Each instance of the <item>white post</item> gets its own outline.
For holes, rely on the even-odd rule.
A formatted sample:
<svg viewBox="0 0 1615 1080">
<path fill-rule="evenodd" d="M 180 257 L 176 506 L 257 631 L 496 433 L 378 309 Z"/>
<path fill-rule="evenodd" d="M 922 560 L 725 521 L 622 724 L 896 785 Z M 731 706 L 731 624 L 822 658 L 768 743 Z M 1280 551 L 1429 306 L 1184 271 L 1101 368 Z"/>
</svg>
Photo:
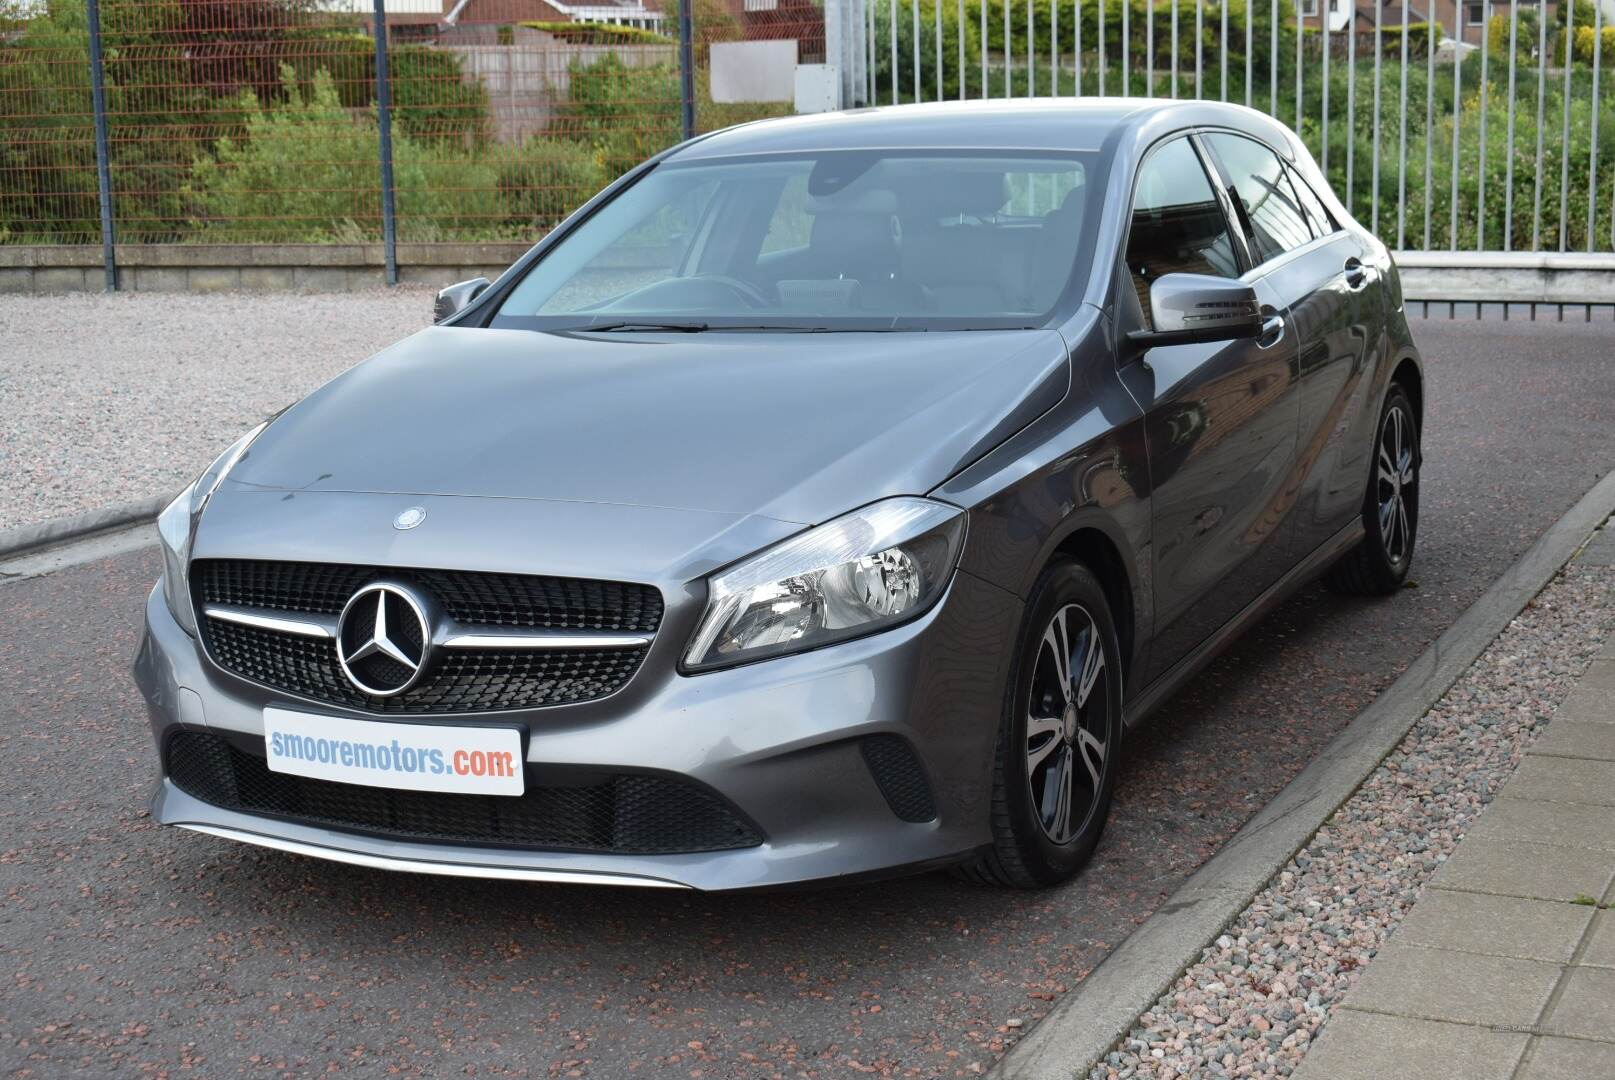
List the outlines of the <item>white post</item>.
<svg viewBox="0 0 1615 1080">
<path fill-rule="evenodd" d="M 866 0 L 824 0 L 825 49 L 826 63 L 838 68 L 838 98 L 835 107 L 846 108 L 861 103 L 866 91 L 867 73 L 867 21 Z"/>
</svg>

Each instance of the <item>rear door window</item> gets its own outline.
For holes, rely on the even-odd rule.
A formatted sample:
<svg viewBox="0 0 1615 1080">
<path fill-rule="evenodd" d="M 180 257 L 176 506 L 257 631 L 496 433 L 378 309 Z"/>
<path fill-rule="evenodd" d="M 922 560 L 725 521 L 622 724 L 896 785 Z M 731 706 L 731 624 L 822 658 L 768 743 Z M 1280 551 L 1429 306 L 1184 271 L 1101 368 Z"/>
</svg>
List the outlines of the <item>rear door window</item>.
<svg viewBox="0 0 1615 1080">
<path fill-rule="evenodd" d="M 1255 263 L 1261 265 L 1309 242 L 1314 236 L 1299 198 L 1279 158 L 1267 147 L 1249 138 L 1225 133 L 1212 133 L 1205 138 L 1228 175 L 1243 212 L 1243 224 Z"/>
</svg>

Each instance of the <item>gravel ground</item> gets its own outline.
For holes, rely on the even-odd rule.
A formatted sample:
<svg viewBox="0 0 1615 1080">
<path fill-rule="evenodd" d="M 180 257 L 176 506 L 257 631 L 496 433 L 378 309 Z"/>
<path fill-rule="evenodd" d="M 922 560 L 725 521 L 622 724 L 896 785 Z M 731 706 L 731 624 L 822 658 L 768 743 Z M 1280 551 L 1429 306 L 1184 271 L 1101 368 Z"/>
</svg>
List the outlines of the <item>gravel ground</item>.
<svg viewBox="0 0 1615 1080">
<path fill-rule="evenodd" d="M 0 295 L 0 398 L 7 406 L 0 418 L 0 531 L 180 489 L 240 432 L 368 355 L 430 322 L 431 291 L 419 287 L 350 294 L 310 295 L 73 294 L 49 298 Z"/>
<path fill-rule="evenodd" d="M 1523 753 L 1615 625 L 1615 571 L 1573 566 L 1535 600 L 1425 716 L 1370 778 L 1148 1013 L 1089 1079 L 1288 1076 L 1296 1067 L 1340 1000 L 1419 896 L 1426 881 L 1452 852 L 1476 816 L 1513 773 Z"/>
</svg>

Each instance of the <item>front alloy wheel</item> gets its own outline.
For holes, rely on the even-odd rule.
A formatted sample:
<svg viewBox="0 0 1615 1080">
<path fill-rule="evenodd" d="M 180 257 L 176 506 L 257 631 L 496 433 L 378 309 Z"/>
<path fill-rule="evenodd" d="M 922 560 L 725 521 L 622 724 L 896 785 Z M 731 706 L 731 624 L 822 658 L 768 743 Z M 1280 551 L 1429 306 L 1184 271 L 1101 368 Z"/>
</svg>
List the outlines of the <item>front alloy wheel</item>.
<svg viewBox="0 0 1615 1080">
<path fill-rule="evenodd" d="M 995 762 L 991 815 L 992 843 L 959 869 L 961 876 L 976 882 L 1026 888 L 1054 885 L 1074 875 L 1093 853 L 1109 813 L 1121 727 L 1121 676 L 1119 643 L 1104 589 L 1084 565 L 1061 561 L 1046 569 L 1032 590 L 1016 656 L 1014 678 L 1006 698 Z"/>
<path fill-rule="evenodd" d="M 1097 625 L 1085 608 L 1071 603 L 1056 612 L 1043 634 L 1034 671 L 1027 718 L 1026 777 L 1033 806 L 1045 835 L 1055 844 L 1067 844 L 1084 826 L 1098 799 L 1110 741 L 1105 704 L 1107 667 Z"/>
</svg>

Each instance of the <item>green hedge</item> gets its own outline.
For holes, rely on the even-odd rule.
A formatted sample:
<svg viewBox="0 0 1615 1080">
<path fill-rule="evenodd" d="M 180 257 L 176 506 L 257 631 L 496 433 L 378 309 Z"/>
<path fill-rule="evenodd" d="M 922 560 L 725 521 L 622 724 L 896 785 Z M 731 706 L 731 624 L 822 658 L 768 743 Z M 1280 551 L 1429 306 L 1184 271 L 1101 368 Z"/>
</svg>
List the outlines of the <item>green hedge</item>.
<svg viewBox="0 0 1615 1080">
<path fill-rule="evenodd" d="M 1331 185 L 1365 226 L 1374 227 L 1373 176 L 1377 155 L 1379 178 L 1378 235 L 1396 246 L 1398 211 L 1404 216 L 1404 244 L 1415 249 L 1423 246 L 1425 209 L 1431 214 L 1431 245 L 1442 249 L 1453 241 L 1461 249 L 1502 249 L 1506 230 L 1514 250 L 1530 250 L 1538 187 L 1542 196 L 1542 247 L 1557 249 L 1561 169 L 1567 174 L 1566 247 L 1572 250 L 1587 250 L 1590 207 L 1593 212 L 1591 237 L 1594 250 L 1611 251 L 1611 184 L 1615 179 L 1615 91 L 1607 78 L 1599 87 L 1597 174 L 1600 194 L 1589 204 L 1593 98 L 1590 71 L 1580 66 L 1572 71 L 1569 149 L 1563 136 L 1564 71 L 1552 72 L 1544 85 L 1543 160 L 1537 161 L 1536 69 L 1521 66 L 1516 73 L 1520 87 L 1529 87 L 1531 107 L 1515 108 L 1512 174 L 1512 218 L 1507 211 L 1509 181 L 1507 73 L 1491 61 L 1484 103 L 1479 91 L 1482 56 L 1478 51 L 1457 64 L 1437 64 L 1433 81 L 1424 62 L 1407 65 L 1406 146 L 1402 146 L 1401 64 L 1382 64 L 1377 148 L 1375 143 L 1374 72 L 1360 61 L 1354 77 L 1355 124 L 1347 125 L 1348 71 L 1339 63 L 1331 65 L 1327 158 L 1321 113 L 1322 79 L 1318 64 L 1307 66 L 1301 135 L 1316 157 L 1326 162 Z M 1454 75 L 1458 77 L 1457 231 L 1453 236 Z M 1289 125 L 1295 122 L 1293 82 L 1280 88 L 1280 117 Z M 1400 195 L 1399 170 L 1407 162 L 1406 196 Z M 1426 151 L 1431 161 L 1431 185 L 1424 188 Z M 1483 103 L 1486 153 L 1480 155 Z M 1348 185 L 1348 143 L 1353 167 Z"/>
<path fill-rule="evenodd" d="M 404 134 L 427 141 L 474 145 L 485 144 L 492 136 L 486 92 L 479 81 L 466 82 L 459 57 L 453 51 L 417 44 L 393 44 L 388 51 L 390 92 L 395 125 Z M 324 33 L 310 36 L 288 61 L 305 89 L 318 71 L 328 72 L 342 104 L 351 108 L 369 107 L 376 101 L 374 41 L 368 35 L 349 33 Z"/>
<path fill-rule="evenodd" d="M 521 226 L 526 235 L 537 238 L 604 186 L 606 178 L 599 150 L 571 140 L 539 137 L 528 140 L 499 165 L 498 180 L 499 194 L 512 224 Z"/>
<path fill-rule="evenodd" d="M 1595 49 L 1601 70 L 1607 64 L 1615 63 L 1615 26 L 1605 26 L 1598 32 L 1601 36 L 1601 41 L 1595 39 L 1595 28 L 1590 25 L 1575 27 L 1572 55 L 1577 62 L 1591 66 L 1595 61 Z"/>
<path fill-rule="evenodd" d="M 1169 67 L 1172 56 L 1172 28 L 1174 3 L 1177 11 L 1179 68 L 1193 68 L 1196 41 L 1194 0 L 1155 0 L 1153 7 L 1154 51 L 1157 68 Z M 1077 0 L 1032 0 L 1032 53 L 1046 57 L 1050 52 L 1052 36 L 1057 29 L 1059 54 L 1070 55 L 1075 51 L 1074 22 Z M 1104 0 L 1104 40 L 1110 56 L 1119 58 L 1122 40 L 1122 12 L 1127 7 L 1130 53 L 1142 66 L 1147 49 L 1147 30 L 1151 21 L 1151 5 L 1145 0 Z M 1252 20 L 1253 55 L 1265 64 L 1271 49 L 1272 8 L 1269 4 L 1257 3 L 1252 10 L 1245 0 L 1228 0 L 1228 38 L 1230 55 L 1238 55 L 1243 64 L 1247 17 Z M 966 22 L 979 30 L 983 5 L 987 5 L 985 47 L 989 52 L 1001 53 L 1005 50 L 1004 0 L 966 0 Z M 1012 58 L 1019 64 L 1028 54 L 1027 8 L 1025 2 L 1011 0 L 1008 39 Z M 1200 42 L 1205 63 L 1216 64 L 1221 42 L 1221 11 L 1209 5 L 1203 6 Z M 1100 3 L 1082 0 L 1082 48 L 1085 55 L 1098 51 Z M 1280 7 L 1280 56 L 1293 64 L 1295 45 L 1293 7 Z"/>
<path fill-rule="evenodd" d="M 967 17 L 961 27 L 955 3 L 943 3 L 941 16 L 943 98 L 957 99 L 962 82 L 966 87 L 968 96 L 981 96 L 981 37 L 978 23 Z M 889 3 L 876 3 L 874 9 L 873 69 L 878 99 L 889 100 L 892 74 L 892 19 Z M 921 4 L 919 14 L 920 95 L 930 101 L 937 97 L 936 6 Z M 916 94 L 913 60 L 915 43 L 912 9 L 905 5 L 899 7 L 896 20 L 897 77 L 899 93 L 906 98 Z M 964 43 L 964 63 L 960 65 L 959 45 L 961 29 Z"/>
<path fill-rule="evenodd" d="M 1432 33 L 1437 46 L 1443 38 L 1442 26 L 1421 22 L 1408 24 L 1405 28 L 1401 26 L 1381 26 L 1381 53 L 1386 57 L 1400 59 L 1404 32 L 1407 38 L 1408 58 L 1427 58 L 1431 45 Z"/>
<path fill-rule="evenodd" d="M 1521 8 L 1517 11 L 1511 28 L 1511 19 L 1507 12 L 1491 16 L 1486 25 L 1487 48 L 1495 60 L 1506 62 L 1512 50 L 1516 54 L 1516 64 L 1533 64 L 1540 42 L 1538 18 L 1535 11 Z M 1511 50 L 1510 29 L 1517 29 Z"/>
</svg>

